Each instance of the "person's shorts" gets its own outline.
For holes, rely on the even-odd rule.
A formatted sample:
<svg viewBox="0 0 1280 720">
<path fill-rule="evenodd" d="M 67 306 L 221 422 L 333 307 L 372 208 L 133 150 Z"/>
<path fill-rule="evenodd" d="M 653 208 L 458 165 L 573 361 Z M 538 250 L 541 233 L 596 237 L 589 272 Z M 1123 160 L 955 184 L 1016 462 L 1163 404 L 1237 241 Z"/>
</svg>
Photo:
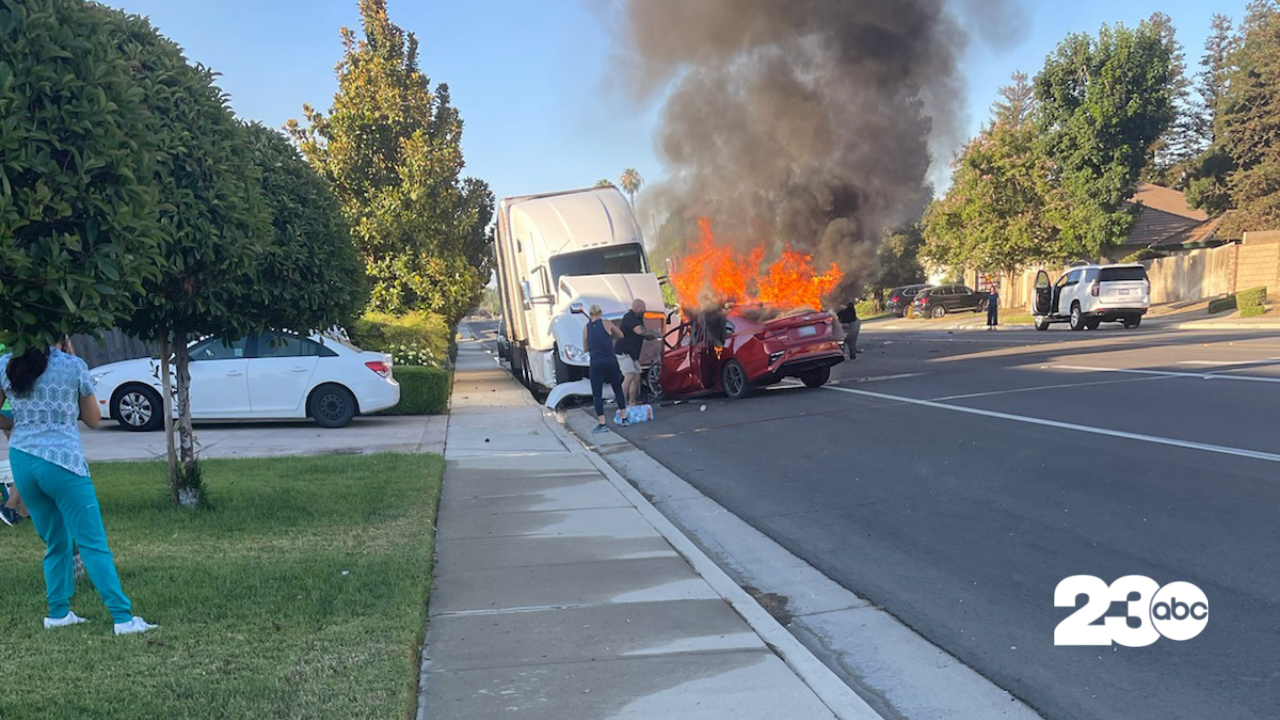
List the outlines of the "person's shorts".
<svg viewBox="0 0 1280 720">
<path fill-rule="evenodd" d="M 638 361 L 632 358 L 628 355 L 617 355 L 617 360 L 621 371 L 623 375 L 634 374 L 639 374 L 641 371 Z"/>
</svg>

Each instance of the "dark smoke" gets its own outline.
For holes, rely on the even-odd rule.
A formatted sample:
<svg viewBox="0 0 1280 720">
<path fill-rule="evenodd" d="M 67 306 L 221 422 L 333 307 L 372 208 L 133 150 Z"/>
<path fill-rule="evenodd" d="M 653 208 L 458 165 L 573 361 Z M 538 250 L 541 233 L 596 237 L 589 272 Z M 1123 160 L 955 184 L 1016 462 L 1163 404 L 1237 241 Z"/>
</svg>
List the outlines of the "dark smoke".
<svg viewBox="0 0 1280 720">
<path fill-rule="evenodd" d="M 646 201 L 684 218 L 711 216 L 721 239 L 778 249 L 783 241 L 813 254 L 818 263 L 836 262 L 847 272 L 843 293 L 848 294 L 876 272 L 876 249 L 884 231 L 901 223 L 923 201 L 933 150 L 948 160 L 964 129 L 963 90 L 957 63 L 968 42 L 960 21 L 973 20 L 985 39 L 1006 39 L 1018 31 L 1021 15 L 1002 0 L 784 0 L 624 0 L 624 71 L 640 100 L 670 88 L 657 137 L 658 153 L 671 175 L 646 195 Z"/>
</svg>

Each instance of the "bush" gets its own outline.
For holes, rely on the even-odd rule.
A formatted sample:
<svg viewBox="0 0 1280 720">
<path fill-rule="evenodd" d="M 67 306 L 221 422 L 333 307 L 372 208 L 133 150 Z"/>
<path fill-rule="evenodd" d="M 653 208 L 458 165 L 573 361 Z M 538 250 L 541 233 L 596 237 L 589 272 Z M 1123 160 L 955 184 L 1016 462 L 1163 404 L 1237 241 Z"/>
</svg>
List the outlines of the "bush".
<svg viewBox="0 0 1280 720">
<path fill-rule="evenodd" d="M 448 371 L 435 367 L 409 367 L 393 366 L 393 374 L 401 389 L 401 399 L 397 405 L 383 413 L 390 415 L 426 415 L 441 414 L 447 409 L 451 383 Z"/>
<path fill-rule="evenodd" d="M 1120 260 L 1121 263 L 1133 263 L 1164 258 L 1165 254 L 1152 248 L 1142 248 L 1137 250 Z"/>
<path fill-rule="evenodd" d="M 1257 287 L 1236 293 L 1236 301 L 1243 314 L 1244 310 L 1250 307 L 1256 307 L 1261 308 L 1266 300 L 1266 287 Z"/>
<path fill-rule="evenodd" d="M 422 364 L 442 366 L 449 354 L 453 334 L 442 316 L 417 311 L 399 317 L 385 313 L 371 312 L 356 322 L 348 331 L 351 341 L 363 349 L 391 353 L 398 364 L 413 365 Z M 427 363 L 417 362 L 422 359 L 428 359 Z"/>
<path fill-rule="evenodd" d="M 1265 313 L 1265 308 L 1260 305 L 1251 305 L 1240 308 L 1240 317 L 1245 318 L 1261 316 Z"/>
</svg>

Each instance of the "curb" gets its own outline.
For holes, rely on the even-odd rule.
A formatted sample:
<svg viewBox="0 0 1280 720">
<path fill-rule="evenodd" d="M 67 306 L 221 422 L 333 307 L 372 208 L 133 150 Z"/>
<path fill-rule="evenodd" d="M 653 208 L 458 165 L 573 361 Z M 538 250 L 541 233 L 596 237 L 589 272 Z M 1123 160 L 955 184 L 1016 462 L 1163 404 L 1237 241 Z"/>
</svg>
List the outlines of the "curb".
<svg viewBox="0 0 1280 720">
<path fill-rule="evenodd" d="M 544 423 L 556 434 L 573 441 L 565 445 L 580 448 L 590 461 L 693 568 L 747 623 L 759 636 L 840 720 L 885 720 L 881 716 L 732 579 L 723 570 L 594 450 L 588 446 L 560 419 L 546 417 L 552 413 L 546 410 L 543 414 Z"/>
<path fill-rule="evenodd" d="M 1271 330 L 1280 331 L 1280 322 L 1272 323 L 1251 323 L 1209 322 L 1201 321 L 1199 322 L 1183 323 L 1171 326 L 1175 329 L 1182 330 L 1200 330 L 1205 331 L 1225 329 L 1238 330 Z"/>
</svg>

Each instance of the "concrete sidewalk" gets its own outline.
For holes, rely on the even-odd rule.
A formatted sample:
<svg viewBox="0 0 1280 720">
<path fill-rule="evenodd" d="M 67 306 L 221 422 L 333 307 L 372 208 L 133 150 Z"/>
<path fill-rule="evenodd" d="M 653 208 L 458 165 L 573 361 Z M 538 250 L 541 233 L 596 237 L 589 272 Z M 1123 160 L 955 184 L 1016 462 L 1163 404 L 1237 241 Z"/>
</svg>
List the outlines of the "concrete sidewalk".
<svg viewBox="0 0 1280 720">
<path fill-rule="evenodd" d="M 735 585 L 727 589 L 723 574 L 604 462 L 575 441 L 475 342 L 461 343 L 446 444 L 447 465 L 438 522 L 437 559 L 421 681 L 418 718 L 479 720 L 511 716 L 565 720 L 592 718 L 877 718 L 867 705 L 797 643 Z"/>
</svg>

